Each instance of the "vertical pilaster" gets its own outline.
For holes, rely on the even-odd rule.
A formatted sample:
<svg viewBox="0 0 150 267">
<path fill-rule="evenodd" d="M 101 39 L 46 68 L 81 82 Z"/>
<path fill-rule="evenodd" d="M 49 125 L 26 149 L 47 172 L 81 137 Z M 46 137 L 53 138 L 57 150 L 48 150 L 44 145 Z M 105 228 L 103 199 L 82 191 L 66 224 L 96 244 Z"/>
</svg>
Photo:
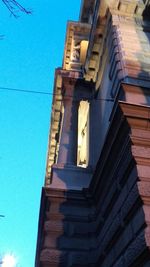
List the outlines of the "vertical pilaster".
<svg viewBox="0 0 150 267">
<path fill-rule="evenodd" d="M 63 98 L 64 110 L 62 129 L 61 135 L 59 152 L 58 157 L 58 164 L 71 165 L 76 165 L 77 163 L 77 154 L 78 126 L 78 113 L 79 101 L 76 99 L 75 94 L 75 81 L 71 81 L 69 78 L 69 81 L 65 79 L 64 86 L 64 94 Z"/>
</svg>

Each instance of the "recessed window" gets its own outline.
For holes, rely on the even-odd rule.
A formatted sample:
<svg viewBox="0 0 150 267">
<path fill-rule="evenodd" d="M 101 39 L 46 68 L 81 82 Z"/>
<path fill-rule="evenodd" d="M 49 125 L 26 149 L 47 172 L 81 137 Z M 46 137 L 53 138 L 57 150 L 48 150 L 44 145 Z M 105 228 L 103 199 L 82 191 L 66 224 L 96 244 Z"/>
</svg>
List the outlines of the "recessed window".
<svg viewBox="0 0 150 267">
<path fill-rule="evenodd" d="M 77 165 L 82 167 L 86 167 L 88 166 L 89 154 L 89 105 L 88 101 L 81 101 L 79 106 L 78 117 L 78 142 L 77 161 Z"/>
</svg>

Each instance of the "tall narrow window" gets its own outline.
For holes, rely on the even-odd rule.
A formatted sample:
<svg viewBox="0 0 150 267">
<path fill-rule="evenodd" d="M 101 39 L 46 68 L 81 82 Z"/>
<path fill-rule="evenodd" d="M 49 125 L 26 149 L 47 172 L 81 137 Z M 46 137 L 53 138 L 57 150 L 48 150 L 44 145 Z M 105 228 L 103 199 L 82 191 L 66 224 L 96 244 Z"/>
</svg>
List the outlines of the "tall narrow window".
<svg viewBox="0 0 150 267">
<path fill-rule="evenodd" d="M 77 165 L 82 167 L 86 167 L 88 166 L 89 152 L 89 105 L 88 101 L 81 101 L 79 106 L 78 119 L 78 149 L 77 154 L 78 152 L 77 161 Z"/>
</svg>

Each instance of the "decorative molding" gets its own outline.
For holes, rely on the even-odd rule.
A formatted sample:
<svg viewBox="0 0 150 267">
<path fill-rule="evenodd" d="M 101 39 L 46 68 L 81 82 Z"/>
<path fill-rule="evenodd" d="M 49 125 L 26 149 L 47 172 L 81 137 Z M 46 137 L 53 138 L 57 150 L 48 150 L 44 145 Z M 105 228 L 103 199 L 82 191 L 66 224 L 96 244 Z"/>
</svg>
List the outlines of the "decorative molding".
<svg viewBox="0 0 150 267">
<path fill-rule="evenodd" d="M 89 40 L 89 36 L 91 25 L 87 23 L 75 22 L 68 22 L 67 29 L 66 39 L 63 64 L 63 69 L 66 70 L 75 70 L 83 72 L 82 71 L 82 67 L 83 63 L 81 61 L 81 42 L 83 41 L 87 41 Z M 86 47 L 82 49 L 87 49 Z M 86 51 L 83 52 L 86 53 Z"/>
<path fill-rule="evenodd" d="M 59 148 L 60 140 L 61 128 L 63 112 L 63 96 L 66 90 L 69 99 L 73 96 L 75 101 L 87 100 L 92 99 L 94 88 L 94 84 L 90 82 L 84 80 L 83 76 L 82 78 L 82 73 L 78 71 L 69 71 L 60 68 L 56 70 L 55 74 L 54 93 L 52 106 L 51 121 L 51 125 L 49 137 L 48 152 L 46 170 L 45 185 L 49 186 L 51 183 L 51 173 L 53 164 L 57 163 Z"/>
<path fill-rule="evenodd" d="M 58 153 L 57 149 L 58 145 L 60 128 L 61 124 L 62 110 L 62 94 L 61 90 L 62 86 L 62 77 L 61 77 L 59 69 L 57 71 L 56 69 L 55 76 L 54 89 L 53 91 L 54 93 L 52 105 L 51 121 L 51 125 L 49 137 L 48 152 L 47 156 L 46 175 L 45 183 L 48 185 L 50 182 L 50 178 L 51 168 L 53 164 L 56 160 L 57 154 Z"/>
<path fill-rule="evenodd" d="M 143 80 L 148 79 L 149 75 L 149 49 L 150 51 L 149 42 L 149 30 L 150 26 L 148 22 L 143 20 L 142 14 L 145 9 L 150 3 L 136 1 L 119 0 L 117 1 L 100 1 L 100 6 L 98 1 L 96 1 L 95 8 L 95 13 L 92 24 L 87 54 L 87 58 L 85 64 L 85 74 L 84 76 L 86 80 L 92 80 L 97 83 L 96 88 L 100 87 L 100 83 L 102 78 L 105 65 L 107 61 L 108 54 L 107 47 L 115 47 L 119 52 L 118 56 L 120 57 L 119 66 L 117 57 L 116 60 L 117 65 L 116 73 L 114 76 L 116 82 L 117 76 L 119 81 L 124 77 L 128 78 L 128 80 L 131 75 L 136 80 L 138 74 L 139 84 L 143 78 Z M 115 35 L 116 43 L 118 40 L 118 47 L 112 42 L 113 36 L 108 37 L 111 31 Z M 128 40 L 130 36 L 130 44 L 131 45 L 127 44 L 126 36 Z M 110 25 L 110 20 L 112 16 L 112 25 Z M 114 85 L 115 87 L 118 85 L 114 84 Z M 141 48 L 137 45 L 139 44 Z"/>
</svg>

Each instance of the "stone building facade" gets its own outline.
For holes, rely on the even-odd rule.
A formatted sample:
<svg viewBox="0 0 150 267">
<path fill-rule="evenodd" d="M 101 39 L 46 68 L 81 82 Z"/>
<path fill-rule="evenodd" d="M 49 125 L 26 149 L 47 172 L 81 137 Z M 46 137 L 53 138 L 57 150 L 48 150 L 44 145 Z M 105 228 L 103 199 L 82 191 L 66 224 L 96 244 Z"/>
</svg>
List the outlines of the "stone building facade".
<svg viewBox="0 0 150 267">
<path fill-rule="evenodd" d="M 90 267 L 150 267 L 150 0 L 83 0 L 81 7 L 79 22 L 68 22 L 67 29 L 63 63 L 62 68 L 56 69 L 55 76 L 51 123 L 45 184 L 42 190 L 35 267 L 79 267 L 83 266 Z"/>
</svg>

